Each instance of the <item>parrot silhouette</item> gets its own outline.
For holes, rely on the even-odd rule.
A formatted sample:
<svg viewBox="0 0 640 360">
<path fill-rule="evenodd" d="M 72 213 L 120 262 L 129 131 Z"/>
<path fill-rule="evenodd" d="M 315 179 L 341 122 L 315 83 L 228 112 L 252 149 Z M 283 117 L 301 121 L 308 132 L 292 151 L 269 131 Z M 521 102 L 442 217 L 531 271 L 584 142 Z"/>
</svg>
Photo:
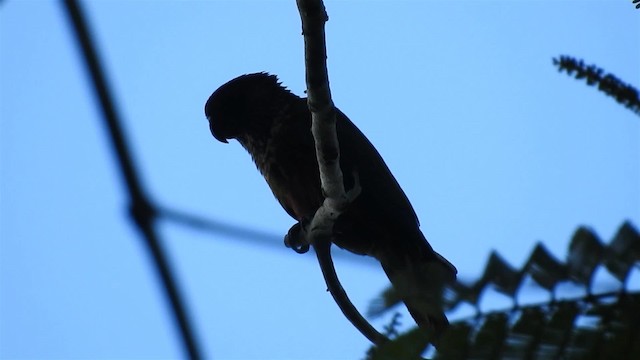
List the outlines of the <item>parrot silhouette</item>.
<svg viewBox="0 0 640 360">
<path fill-rule="evenodd" d="M 419 228 L 418 218 L 410 202 L 378 152 L 361 131 L 340 111 L 336 108 L 336 129 L 340 150 L 340 166 L 343 173 L 345 189 L 354 187 L 356 175 L 362 191 L 334 223 L 332 243 L 355 254 L 372 256 L 378 260 L 393 286 L 420 328 L 440 335 L 449 324 L 442 308 L 442 288 L 455 281 L 457 271 L 451 263 L 434 251 Z M 248 152 L 276 198 L 287 213 L 301 224 L 311 219 L 324 200 L 311 128 L 311 115 L 306 98 L 299 97 L 282 86 L 275 75 L 262 72 L 239 76 L 219 87 L 206 102 L 205 111 L 212 135 L 223 143 L 235 138 Z"/>
</svg>

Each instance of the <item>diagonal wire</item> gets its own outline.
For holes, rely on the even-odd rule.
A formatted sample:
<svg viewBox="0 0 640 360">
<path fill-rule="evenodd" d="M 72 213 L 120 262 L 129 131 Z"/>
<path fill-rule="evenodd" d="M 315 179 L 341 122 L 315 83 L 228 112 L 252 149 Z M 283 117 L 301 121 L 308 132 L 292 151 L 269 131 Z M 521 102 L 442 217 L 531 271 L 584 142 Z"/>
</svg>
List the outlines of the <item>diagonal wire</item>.
<svg viewBox="0 0 640 360">
<path fill-rule="evenodd" d="M 205 217 L 170 208 L 159 206 L 157 209 L 159 217 L 168 222 L 173 222 L 182 226 L 207 233 L 222 235 L 236 239 L 244 239 L 254 244 L 258 244 L 275 248 L 286 249 L 283 242 L 284 236 L 262 230 L 239 225 L 230 224 L 226 222 Z"/>
<path fill-rule="evenodd" d="M 263 230 L 248 227 L 241 225 L 236 225 L 223 221 L 205 217 L 166 207 L 156 206 L 157 216 L 166 222 L 170 222 L 191 229 L 209 234 L 223 235 L 225 237 L 233 238 L 234 241 L 241 240 L 248 244 L 261 246 L 275 250 L 283 250 L 293 253 L 293 251 L 285 246 L 283 240 L 285 235 L 280 235 Z M 357 255 L 336 247 L 332 247 L 332 256 L 338 259 L 351 263 L 379 267 L 377 262 L 373 257 Z M 314 256 L 307 259 L 315 260 Z"/>
<path fill-rule="evenodd" d="M 171 307 L 175 321 L 179 329 L 185 350 L 190 359 L 198 359 L 202 358 L 196 339 L 188 318 L 186 309 L 181 297 L 168 260 L 154 226 L 157 219 L 157 211 L 144 191 L 125 138 L 109 87 L 89 30 L 84 14 L 78 1 L 72 0 L 65 0 L 64 5 L 71 25 L 75 32 L 77 42 L 81 50 L 103 113 L 103 119 L 108 128 L 113 147 L 129 196 L 130 203 L 129 208 L 131 217 L 144 239 Z"/>
</svg>

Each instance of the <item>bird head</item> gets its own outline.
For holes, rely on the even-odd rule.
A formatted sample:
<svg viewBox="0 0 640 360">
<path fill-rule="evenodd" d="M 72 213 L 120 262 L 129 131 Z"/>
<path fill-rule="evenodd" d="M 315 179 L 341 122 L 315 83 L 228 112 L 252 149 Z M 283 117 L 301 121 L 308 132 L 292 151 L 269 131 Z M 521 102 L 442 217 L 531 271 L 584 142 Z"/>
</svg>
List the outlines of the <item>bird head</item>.
<svg viewBox="0 0 640 360">
<path fill-rule="evenodd" d="M 291 94 L 280 84 L 276 76 L 263 72 L 239 76 L 219 87 L 209 98 L 205 106 L 205 114 L 209 122 L 211 133 L 217 140 L 226 143 L 228 139 L 237 138 L 243 134 L 260 125 L 271 125 L 266 123 L 271 121 L 268 115 L 274 104 L 274 98 L 283 93 Z"/>
</svg>

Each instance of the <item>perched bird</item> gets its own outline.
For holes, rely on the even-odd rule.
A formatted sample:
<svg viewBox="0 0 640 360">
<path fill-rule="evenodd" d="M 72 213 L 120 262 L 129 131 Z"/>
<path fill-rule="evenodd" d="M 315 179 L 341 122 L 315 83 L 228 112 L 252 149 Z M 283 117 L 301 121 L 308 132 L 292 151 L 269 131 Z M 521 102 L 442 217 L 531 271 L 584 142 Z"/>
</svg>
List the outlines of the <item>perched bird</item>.
<svg viewBox="0 0 640 360">
<path fill-rule="evenodd" d="M 340 164 L 344 177 L 345 190 L 354 186 L 354 173 L 358 176 L 361 193 L 334 224 L 332 241 L 340 247 L 357 254 L 373 256 L 379 261 L 395 289 L 420 327 L 439 335 L 449 325 L 441 305 L 441 291 L 444 285 L 454 281 L 457 272 L 454 266 L 433 250 L 420 230 L 418 218 L 408 199 L 378 152 L 365 136 L 343 113 L 336 109 L 336 128 L 340 150 Z M 324 200 L 311 130 L 311 114 L 305 98 L 298 97 L 280 84 L 276 76 L 265 73 L 255 73 L 237 77 L 218 88 L 206 102 L 205 111 L 212 135 L 218 140 L 225 143 L 230 139 L 236 139 L 247 150 L 275 196 L 287 213 L 301 223 L 311 219 Z"/>
</svg>

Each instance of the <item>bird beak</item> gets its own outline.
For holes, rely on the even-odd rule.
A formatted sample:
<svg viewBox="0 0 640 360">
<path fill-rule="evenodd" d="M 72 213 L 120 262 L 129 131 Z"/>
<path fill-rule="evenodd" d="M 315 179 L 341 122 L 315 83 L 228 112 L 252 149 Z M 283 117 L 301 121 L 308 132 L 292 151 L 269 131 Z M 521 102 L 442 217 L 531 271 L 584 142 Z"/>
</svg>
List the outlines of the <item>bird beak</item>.
<svg viewBox="0 0 640 360">
<path fill-rule="evenodd" d="M 212 122 L 211 118 L 207 117 L 208 122 L 209 120 L 210 128 L 211 132 L 215 139 L 216 139 L 221 142 L 226 143 L 228 143 L 227 139 L 216 132 L 213 126 L 213 122 Z"/>
<path fill-rule="evenodd" d="M 224 143 L 228 143 L 227 139 L 223 138 L 225 137 L 220 137 L 215 134 L 212 135 L 219 141 Z"/>
</svg>

